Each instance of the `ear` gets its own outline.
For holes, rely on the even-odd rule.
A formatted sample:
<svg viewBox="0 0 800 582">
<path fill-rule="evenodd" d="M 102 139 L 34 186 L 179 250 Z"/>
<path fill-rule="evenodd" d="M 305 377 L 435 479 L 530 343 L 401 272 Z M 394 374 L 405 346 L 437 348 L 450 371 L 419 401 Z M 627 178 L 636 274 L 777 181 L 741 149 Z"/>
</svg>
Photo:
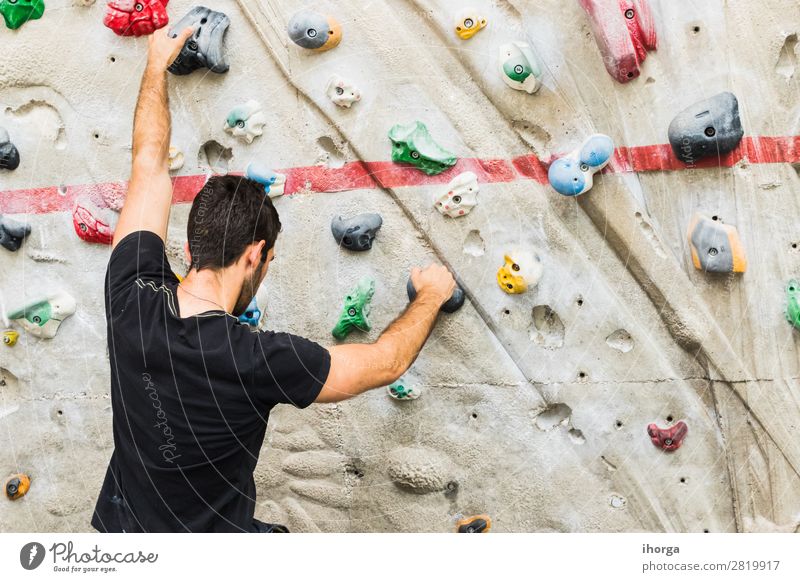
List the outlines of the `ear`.
<svg viewBox="0 0 800 582">
<path fill-rule="evenodd" d="M 251 265 L 257 268 L 262 264 L 262 254 L 264 250 L 266 243 L 263 239 L 252 245 L 248 258 Z"/>
<path fill-rule="evenodd" d="M 192 259 L 189 244 L 187 240 L 184 245 L 184 250 L 186 262 L 187 262 L 191 270 L 192 263 Z"/>
</svg>

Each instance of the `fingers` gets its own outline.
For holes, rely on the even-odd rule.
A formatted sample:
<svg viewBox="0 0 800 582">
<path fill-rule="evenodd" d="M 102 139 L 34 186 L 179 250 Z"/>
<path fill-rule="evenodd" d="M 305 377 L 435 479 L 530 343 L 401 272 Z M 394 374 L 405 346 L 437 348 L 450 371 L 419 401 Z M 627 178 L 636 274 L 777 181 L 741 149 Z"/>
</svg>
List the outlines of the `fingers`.
<svg viewBox="0 0 800 582">
<path fill-rule="evenodd" d="M 195 28 L 191 26 L 186 28 L 180 33 L 179 37 L 181 41 L 181 44 L 185 43 L 185 42 L 194 32 Z"/>
</svg>

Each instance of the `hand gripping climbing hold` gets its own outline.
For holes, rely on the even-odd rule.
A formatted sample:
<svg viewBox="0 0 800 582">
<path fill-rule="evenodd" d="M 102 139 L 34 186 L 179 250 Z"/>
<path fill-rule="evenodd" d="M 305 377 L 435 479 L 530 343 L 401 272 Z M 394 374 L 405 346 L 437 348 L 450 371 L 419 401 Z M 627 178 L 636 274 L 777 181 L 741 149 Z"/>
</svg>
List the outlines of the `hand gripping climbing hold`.
<svg viewBox="0 0 800 582">
<path fill-rule="evenodd" d="M 538 61 L 530 46 L 523 42 L 513 42 L 501 46 L 499 50 L 499 67 L 504 82 L 513 89 L 526 92 L 530 94 L 537 92 L 541 85 L 542 71 Z"/>
<path fill-rule="evenodd" d="M 364 213 L 352 217 L 346 220 L 339 216 L 333 219 L 331 223 L 331 229 L 333 236 L 337 243 L 346 248 L 353 251 L 366 251 L 371 249 L 376 235 L 382 225 L 382 218 L 379 214 L 373 213 Z"/>
<path fill-rule="evenodd" d="M 256 296 L 255 298 L 254 296 L 243 314 L 239 316 L 239 322 L 257 328 L 262 314 L 257 304 Z"/>
<path fill-rule="evenodd" d="M 796 329 L 800 330 L 800 282 L 792 278 L 788 283 L 786 287 L 787 304 L 785 314 L 787 319 Z"/>
<path fill-rule="evenodd" d="M 231 110 L 227 117 L 224 128 L 227 132 L 246 141 L 251 144 L 254 138 L 263 134 L 263 128 L 266 123 L 266 118 L 259 103 L 253 99 L 244 104 L 236 107 Z"/>
<path fill-rule="evenodd" d="M 608 164 L 614 151 L 614 144 L 609 136 L 601 134 L 594 134 L 587 138 L 578 149 L 565 156 L 554 161 L 550 166 L 548 173 L 549 182 L 556 191 L 565 196 L 577 196 L 586 192 L 593 187 L 593 176 Z"/>
<path fill-rule="evenodd" d="M 284 194 L 286 179 L 285 174 L 276 173 L 268 167 L 257 162 L 252 162 L 247 167 L 245 173 L 246 177 L 259 183 L 264 187 L 267 195 L 271 198 L 276 198 Z"/>
<path fill-rule="evenodd" d="M 8 315 L 8 318 L 16 322 L 32 335 L 40 338 L 49 339 L 55 336 L 63 320 L 75 313 L 77 305 L 75 299 L 65 292 L 61 292 L 36 302 L 30 304 Z"/>
<path fill-rule="evenodd" d="M 179 21 L 172 28 L 170 34 L 174 39 L 179 32 L 189 27 L 193 27 L 195 31 L 186 41 L 178 56 L 168 69 L 172 73 L 178 75 L 187 75 L 198 69 L 207 68 L 211 71 L 219 74 L 227 72 L 229 68 L 224 51 L 224 39 L 225 33 L 230 24 L 230 20 L 225 14 L 211 10 L 205 7 L 200 6 L 193 8 Z"/>
<path fill-rule="evenodd" d="M 78 237 L 87 242 L 103 244 L 112 244 L 117 217 L 110 209 L 100 209 L 96 206 L 86 197 L 82 197 L 75 200 L 73 207 L 73 226 Z"/>
<path fill-rule="evenodd" d="M 432 175 L 438 174 L 455 165 L 457 159 L 454 155 L 440 147 L 431 137 L 424 123 L 418 121 L 408 125 L 396 125 L 389 131 L 389 137 L 393 144 L 392 155 L 392 161 L 411 164 L 427 174 Z"/>
<path fill-rule="evenodd" d="M 389 396 L 396 400 L 415 400 L 421 396 L 421 390 L 406 386 L 402 381 L 387 387 L 387 392 Z"/>
<path fill-rule="evenodd" d="M 329 98 L 335 105 L 346 108 L 350 108 L 354 102 L 360 101 L 362 96 L 361 91 L 350 82 L 337 75 L 333 75 L 329 80 L 326 89 L 326 93 Z"/>
<path fill-rule="evenodd" d="M 20 165 L 20 158 L 18 150 L 12 142 L 11 144 L 9 133 L 2 127 L 0 127 L 0 169 L 10 170 L 14 170 Z"/>
<path fill-rule="evenodd" d="M 723 273 L 744 273 L 747 268 L 747 261 L 743 245 L 736 228 L 732 226 L 723 224 L 700 213 L 694 213 L 688 229 L 688 239 L 691 250 L 693 263 L 696 269 L 708 272 Z"/>
<path fill-rule="evenodd" d="M 2 0 L 0 3 L 0 13 L 4 18 L 6 26 L 10 29 L 17 29 L 30 20 L 36 20 L 41 18 L 45 9 L 45 5 L 43 0 Z"/>
<path fill-rule="evenodd" d="M 491 518 L 487 515 L 478 515 L 464 518 L 458 521 L 456 525 L 456 533 L 488 533 L 491 528 Z"/>
<path fill-rule="evenodd" d="M 472 38 L 475 34 L 486 26 L 487 22 L 486 18 L 481 15 L 473 8 L 468 8 L 461 11 L 456 18 L 455 25 L 455 32 L 458 37 L 464 40 Z"/>
<path fill-rule="evenodd" d="M 647 431 L 654 445 L 664 450 L 669 452 L 677 450 L 681 446 L 684 439 L 688 432 L 688 427 L 685 422 L 679 421 L 670 428 L 662 429 L 655 424 L 648 424 Z"/>
<path fill-rule="evenodd" d="M 342 30 L 340 24 L 332 17 L 308 10 L 304 10 L 294 14 L 288 24 L 288 34 L 291 40 L 300 47 L 321 52 L 335 48 L 342 40 Z"/>
<path fill-rule="evenodd" d="M 508 294 L 520 294 L 526 292 L 528 288 L 536 286 L 542 277 L 543 269 L 540 259 L 535 253 L 524 250 L 515 250 L 504 256 L 504 265 L 500 267 L 497 273 L 497 282 L 501 289 Z"/>
<path fill-rule="evenodd" d="M 17 342 L 19 337 L 19 333 L 14 330 L 7 330 L 3 332 L 2 337 L 3 344 L 9 347 L 13 347 Z"/>
<path fill-rule="evenodd" d="M 472 172 L 464 172 L 453 179 L 448 186 L 447 192 L 443 194 L 435 201 L 434 206 L 441 214 L 455 218 L 469 214 L 472 209 L 477 205 L 477 196 L 479 192 L 479 188 L 476 175 Z"/>
<path fill-rule="evenodd" d="M 699 159 L 710 156 L 722 156 L 736 148 L 744 134 L 740 117 L 737 98 L 731 92 L 724 92 L 694 104 L 680 112 L 671 122 L 668 131 L 669 142 L 677 158 L 686 164 L 691 166 Z"/>
<path fill-rule="evenodd" d="M 26 223 L 20 223 L 4 216 L 0 214 L 0 245 L 12 252 L 17 251 L 26 237 L 31 233 L 31 226 Z"/>
<path fill-rule="evenodd" d="M 588 15 L 593 33 L 607 70 L 619 83 L 625 83 L 639 76 L 641 63 L 646 59 L 648 51 L 657 49 L 657 37 L 654 19 L 647 0 L 580 0 L 581 5 Z"/>
<path fill-rule="evenodd" d="M 457 286 L 449 300 L 442 305 L 441 310 L 446 313 L 452 313 L 460 309 L 463 305 L 465 301 L 465 295 L 461 287 Z M 417 292 L 410 277 L 407 282 L 407 294 L 410 302 L 414 301 L 417 295 Z"/>
<path fill-rule="evenodd" d="M 332 331 L 332 335 L 337 339 L 341 340 L 347 337 L 352 330 L 357 329 L 363 331 L 369 331 L 371 328 L 368 318 L 375 289 L 375 283 L 373 279 L 369 277 L 364 277 L 359 281 L 357 285 L 345 298 L 343 310 L 337 323 Z"/>
<path fill-rule="evenodd" d="M 13 475 L 6 480 L 5 485 L 5 492 L 7 497 L 11 500 L 16 500 L 26 495 L 30 487 L 30 478 L 26 475 L 21 473 Z"/>
<path fill-rule="evenodd" d="M 107 5 L 103 21 L 104 25 L 114 31 L 118 36 L 139 36 L 148 35 L 168 24 L 169 20 L 166 9 L 168 0 L 110 0 Z"/>
</svg>

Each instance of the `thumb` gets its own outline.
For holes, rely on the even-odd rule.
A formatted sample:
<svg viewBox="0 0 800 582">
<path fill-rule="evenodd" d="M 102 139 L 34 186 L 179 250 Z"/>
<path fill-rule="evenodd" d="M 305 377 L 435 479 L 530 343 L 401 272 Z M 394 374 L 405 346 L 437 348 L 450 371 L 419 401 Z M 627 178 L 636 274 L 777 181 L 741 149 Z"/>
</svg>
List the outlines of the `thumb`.
<svg viewBox="0 0 800 582">
<path fill-rule="evenodd" d="M 177 38 L 180 40 L 181 44 L 185 43 L 188 39 L 194 32 L 194 27 L 187 27 L 179 34 Z"/>
</svg>

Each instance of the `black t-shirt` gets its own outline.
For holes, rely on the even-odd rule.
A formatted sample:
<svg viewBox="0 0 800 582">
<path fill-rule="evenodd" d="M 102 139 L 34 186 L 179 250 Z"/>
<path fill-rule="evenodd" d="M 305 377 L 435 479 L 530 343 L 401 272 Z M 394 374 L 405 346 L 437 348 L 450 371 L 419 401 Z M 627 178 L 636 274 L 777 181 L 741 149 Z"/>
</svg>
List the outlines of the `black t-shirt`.
<svg viewBox="0 0 800 582">
<path fill-rule="evenodd" d="M 252 531 L 256 492 L 253 474 L 264 438 L 269 412 L 276 403 L 289 403 L 304 409 L 316 399 L 329 374 L 330 352 L 313 342 L 287 333 L 259 332 L 219 309 L 181 319 L 176 298 L 178 280 L 169 267 L 163 241 L 153 232 L 141 231 L 126 236 L 112 252 L 106 276 L 105 297 L 110 365 L 114 449 L 91 523 L 97 530 L 111 532 Z"/>
</svg>

